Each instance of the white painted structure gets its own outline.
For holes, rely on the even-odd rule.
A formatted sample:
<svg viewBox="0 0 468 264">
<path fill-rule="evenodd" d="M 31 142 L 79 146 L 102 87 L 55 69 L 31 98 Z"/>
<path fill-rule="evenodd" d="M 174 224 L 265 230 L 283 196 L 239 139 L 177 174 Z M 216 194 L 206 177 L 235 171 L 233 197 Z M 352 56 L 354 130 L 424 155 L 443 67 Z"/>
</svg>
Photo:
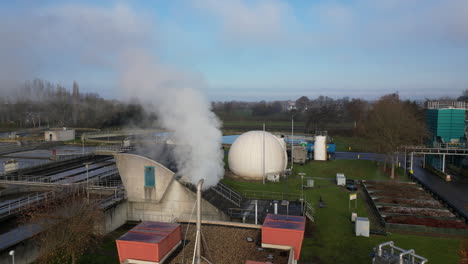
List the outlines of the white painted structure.
<svg viewBox="0 0 468 264">
<path fill-rule="evenodd" d="M 241 177 L 256 180 L 262 180 L 265 175 L 281 175 L 286 169 L 288 160 L 284 140 L 267 132 L 261 131 L 251 131 L 241 135 L 235 140 L 230 149 L 228 161 L 230 170 L 235 174 Z"/>
<path fill-rule="evenodd" d="M 65 128 L 59 129 L 52 129 L 48 131 L 45 131 L 44 136 L 45 141 L 63 141 L 74 140 L 75 138 L 75 130 L 73 129 L 68 129 L 64 127 Z"/>
<path fill-rule="evenodd" d="M 325 136 L 317 136 L 315 137 L 314 148 L 314 160 L 323 161 L 327 160 L 327 137 Z"/>
<path fill-rule="evenodd" d="M 196 194 L 185 186 L 175 178 L 175 173 L 153 160 L 138 155 L 130 154 L 120 153 L 115 155 L 116 162 L 126 193 L 128 206 L 127 219 L 133 221 L 157 221 L 170 222 L 177 218 L 180 221 L 189 221 L 196 201 Z M 227 216 L 210 203 L 203 199 L 202 202 L 202 208 L 203 220 L 228 220 Z M 145 170 L 152 167 L 154 171 L 154 186 L 146 186 L 145 177 Z"/>
<path fill-rule="evenodd" d="M 368 218 L 362 217 L 356 217 L 355 220 L 355 230 L 356 236 L 360 236 L 369 237 L 370 233 L 370 223 Z"/>
<path fill-rule="evenodd" d="M 336 175 L 336 179 L 337 185 L 341 186 L 345 186 L 346 184 L 346 179 L 344 174 L 342 173 L 337 173 Z"/>
</svg>

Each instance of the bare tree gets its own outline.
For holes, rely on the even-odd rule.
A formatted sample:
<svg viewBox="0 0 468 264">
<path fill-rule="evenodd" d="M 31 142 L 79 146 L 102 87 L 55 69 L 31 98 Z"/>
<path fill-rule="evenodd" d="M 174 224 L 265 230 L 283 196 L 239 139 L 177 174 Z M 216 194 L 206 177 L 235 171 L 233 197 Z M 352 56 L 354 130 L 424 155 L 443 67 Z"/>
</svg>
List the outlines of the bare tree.
<svg viewBox="0 0 468 264">
<path fill-rule="evenodd" d="M 421 144 L 425 136 L 428 136 L 424 122 L 421 120 L 410 106 L 400 100 L 398 94 L 390 94 L 382 97 L 372 105 L 372 107 L 365 122 L 365 135 L 372 141 L 376 151 L 385 154 L 384 170 L 386 167 L 387 160 L 389 160 L 391 165 L 391 178 L 394 178 L 395 165 L 396 161 L 395 153 L 399 147 L 404 145 Z"/>
<path fill-rule="evenodd" d="M 28 212 L 25 216 L 28 223 L 39 225 L 42 230 L 38 237 L 40 244 L 40 255 L 38 259 L 38 263 L 70 263 L 74 264 L 80 255 L 97 244 L 99 240 L 100 225 L 102 222 L 103 214 L 97 202 L 89 201 L 84 194 L 74 191 L 70 194 L 67 190 L 67 196 L 46 203 Z"/>
</svg>

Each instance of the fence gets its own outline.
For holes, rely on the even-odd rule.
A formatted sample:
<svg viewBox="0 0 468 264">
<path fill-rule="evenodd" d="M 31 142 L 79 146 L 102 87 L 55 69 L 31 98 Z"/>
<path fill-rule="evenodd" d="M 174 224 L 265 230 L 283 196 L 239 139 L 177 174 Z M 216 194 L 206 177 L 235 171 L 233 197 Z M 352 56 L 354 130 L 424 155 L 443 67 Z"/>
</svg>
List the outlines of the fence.
<svg viewBox="0 0 468 264">
<path fill-rule="evenodd" d="M 40 193 L 42 194 L 37 193 L 37 195 L 33 196 L 29 196 L 24 198 L 20 200 L 14 201 L 0 206 L 0 219 L 2 219 L 15 214 L 23 210 L 28 208 L 33 205 L 41 201 L 54 198 L 55 196 L 55 192 L 53 191 L 48 191 L 50 192 Z"/>
<path fill-rule="evenodd" d="M 243 193 L 243 196 L 249 199 L 266 200 L 282 200 L 295 201 L 303 199 L 303 195 L 302 194 L 294 193 L 272 192 L 264 191 L 248 190 Z"/>
</svg>

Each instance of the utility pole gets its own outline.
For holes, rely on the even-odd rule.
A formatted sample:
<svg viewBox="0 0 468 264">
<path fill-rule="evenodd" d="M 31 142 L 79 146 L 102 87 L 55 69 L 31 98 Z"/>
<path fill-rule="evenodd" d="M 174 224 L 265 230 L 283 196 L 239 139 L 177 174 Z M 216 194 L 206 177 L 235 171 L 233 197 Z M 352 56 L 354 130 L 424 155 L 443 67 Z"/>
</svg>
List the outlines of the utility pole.
<svg viewBox="0 0 468 264">
<path fill-rule="evenodd" d="M 263 152 L 262 156 L 263 160 L 262 165 L 263 171 L 263 175 L 262 180 L 263 178 L 263 184 L 265 184 L 266 170 L 265 162 L 266 156 L 265 158 L 266 153 L 265 148 L 265 123 L 263 123 Z"/>
</svg>

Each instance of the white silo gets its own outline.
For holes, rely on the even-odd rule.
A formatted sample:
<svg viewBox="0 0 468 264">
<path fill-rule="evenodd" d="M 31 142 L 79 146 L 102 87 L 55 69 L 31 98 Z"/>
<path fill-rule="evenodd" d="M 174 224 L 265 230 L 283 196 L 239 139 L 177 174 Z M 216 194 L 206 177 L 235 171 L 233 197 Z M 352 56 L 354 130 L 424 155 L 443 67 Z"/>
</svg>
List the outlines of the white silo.
<svg viewBox="0 0 468 264">
<path fill-rule="evenodd" d="M 320 160 L 322 161 L 327 160 L 327 147 L 326 136 L 315 136 L 314 151 L 314 160 Z"/>
<path fill-rule="evenodd" d="M 237 175 L 249 179 L 258 180 L 262 180 L 264 175 L 271 174 L 280 174 L 286 169 L 287 163 L 287 155 L 285 147 L 284 140 L 275 136 L 270 133 L 262 131 L 250 131 L 239 136 L 232 145 L 229 151 L 228 161 L 230 170 Z"/>
</svg>

